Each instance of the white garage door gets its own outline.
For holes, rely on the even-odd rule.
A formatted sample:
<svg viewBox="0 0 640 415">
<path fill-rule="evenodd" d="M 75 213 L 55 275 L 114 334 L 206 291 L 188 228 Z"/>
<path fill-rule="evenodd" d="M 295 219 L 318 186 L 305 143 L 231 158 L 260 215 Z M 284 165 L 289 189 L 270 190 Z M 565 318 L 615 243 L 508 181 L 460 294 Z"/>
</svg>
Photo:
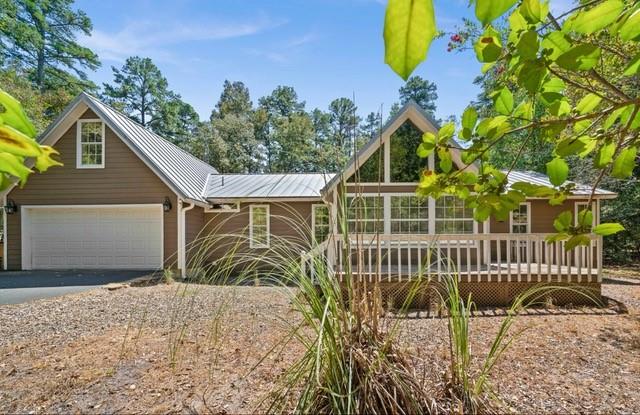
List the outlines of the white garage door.
<svg viewBox="0 0 640 415">
<path fill-rule="evenodd" d="M 58 269 L 62 268 L 83 269 L 155 269 L 162 266 L 163 237 L 162 205 L 124 206 L 76 207 L 23 207 L 23 269 Z"/>
</svg>

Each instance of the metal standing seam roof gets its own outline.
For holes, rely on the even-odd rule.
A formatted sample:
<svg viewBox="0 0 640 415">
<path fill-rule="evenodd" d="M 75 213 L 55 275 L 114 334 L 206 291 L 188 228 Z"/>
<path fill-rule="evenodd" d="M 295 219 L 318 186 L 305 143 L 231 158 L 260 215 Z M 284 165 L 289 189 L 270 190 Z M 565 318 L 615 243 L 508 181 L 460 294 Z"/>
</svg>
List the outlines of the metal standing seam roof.
<svg viewBox="0 0 640 415">
<path fill-rule="evenodd" d="M 529 171 L 518 171 L 514 170 L 509 173 L 508 178 L 508 188 L 516 182 L 527 182 L 536 185 L 541 185 L 550 187 L 554 187 L 551 183 L 546 175 L 540 173 Z M 590 196 L 592 191 L 592 186 L 569 181 L 569 183 L 573 183 L 577 186 L 573 191 L 573 195 L 584 196 Z M 615 196 L 616 193 L 600 188 L 596 188 L 594 195 L 607 196 Z M 508 173 L 505 169 L 503 172 Z"/>
<path fill-rule="evenodd" d="M 210 175 L 205 192 L 204 197 L 209 200 L 265 198 L 321 198 L 321 189 L 336 175 L 325 173 L 291 173 L 289 174 L 216 174 Z"/>
<path fill-rule="evenodd" d="M 185 198 L 204 202 L 202 195 L 209 175 L 218 173 L 216 169 L 144 127 L 124 114 L 105 104 L 96 98 L 86 93 L 81 93 L 90 108 L 105 120 L 109 126 L 137 149 L 152 165 L 167 180 L 177 188 L 178 192 Z"/>
</svg>

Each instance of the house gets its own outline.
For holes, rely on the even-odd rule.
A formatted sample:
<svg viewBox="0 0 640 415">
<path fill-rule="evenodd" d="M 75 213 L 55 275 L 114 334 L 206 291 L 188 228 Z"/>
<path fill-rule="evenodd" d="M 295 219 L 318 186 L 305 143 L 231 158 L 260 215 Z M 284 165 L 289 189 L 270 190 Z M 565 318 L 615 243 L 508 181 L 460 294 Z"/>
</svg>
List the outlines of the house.
<svg viewBox="0 0 640 415">
<path fill-rule="evenodd" d="M 477 224 L 463 201 L 450 197 L 422 200 L 414 196 L 418 178 L 407 174 L 406 165 L 417 175 L 421 164 L 434 168 L 434 157 L 417 161 L 414 149 L 394 140 L 396 130 L 409 127 L 421 132 L 436 131 L 435 122 L 414 103 L 406 104 L 339 174 L 222 174 L 89 94 L 81 93 L 42 135 L 40 141 L 59 149 L 64 166 L 31 176 L 25 188 L 12 187 L 3 193 L 5 236 L 3 263 L 5 269 L 105 268 L 118 269 L 156 269 L 173 266 L 185 274 L 194 248 L 203 238 L 220 237 L 207 254 L 207 261 L 216 261 L 228 248 L 223 241 L 232 235 L 244 235 L 240 249 L 264 253 L 276 239 L 296 239 L 304 262 L 321 255 L 339 279 L 351 268 L 359 278 L 377 278 L 392 284 L 410 281 L 417 272 L 437 276 L 455 267 L 462 283 L 488 302 L 503 302 L 525 287 L 536 282 L 574 282 L 600 289 L 602 240 L 594 235 L 591 246 L 565 253 L 561 243 L 546 243 L 544 237 L 553 231 L 553 218 L 563 210 L 576 211 L 587 203 L 591 189 L 580 185 L 562 206 L 550 206 L 545 199 L 529 199 L 504 223 L 492 219 Z M 512 172 L 509 180 L 549 184 L 544 176 L 529 172 Z M 617 196 L 613 193 L 597 188 L 592 208 L 597 223 L 601 200 Z M 350 238 L 339 237 L 338 212 L 344 209 Z M 465 166 L 455 151 L 452 158 L 459 169 Z M 342 182 L 347 191 L 343 200 L 338 189 Z"/>
</svg>

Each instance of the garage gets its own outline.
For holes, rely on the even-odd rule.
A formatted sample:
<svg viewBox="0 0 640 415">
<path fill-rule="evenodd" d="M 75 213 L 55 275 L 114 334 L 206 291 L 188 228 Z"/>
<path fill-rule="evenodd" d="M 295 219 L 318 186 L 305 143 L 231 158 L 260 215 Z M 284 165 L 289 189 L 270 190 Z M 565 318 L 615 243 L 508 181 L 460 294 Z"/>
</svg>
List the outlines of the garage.
<svg viewBox="0 0 640 415">
<path fill-rule="evenodd" d="M 163 266 L 163 210 L 161 204 L 149 205 L 55 206 L 22 206 L 22 269 L 156 269 Z"/>
</svg>

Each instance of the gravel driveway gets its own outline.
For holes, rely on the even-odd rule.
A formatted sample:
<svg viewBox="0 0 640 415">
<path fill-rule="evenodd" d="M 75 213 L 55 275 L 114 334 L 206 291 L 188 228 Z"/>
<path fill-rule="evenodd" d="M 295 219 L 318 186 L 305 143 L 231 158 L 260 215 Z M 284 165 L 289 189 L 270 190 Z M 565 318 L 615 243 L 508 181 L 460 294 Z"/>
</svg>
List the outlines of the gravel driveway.
<svg viewBox="0 0 640 415">
<path fill-rule="evenodd" d="M 38 299 L 52 297 L 89 290 L 109 283 L 122 282 L 148 274 L 148 271 L 127 270 L 129 271 L 109 270 L 44 270 L 42 271 L 12 271 L 0 273 L 0 304 L 16 304 Z"/>
</svg>

